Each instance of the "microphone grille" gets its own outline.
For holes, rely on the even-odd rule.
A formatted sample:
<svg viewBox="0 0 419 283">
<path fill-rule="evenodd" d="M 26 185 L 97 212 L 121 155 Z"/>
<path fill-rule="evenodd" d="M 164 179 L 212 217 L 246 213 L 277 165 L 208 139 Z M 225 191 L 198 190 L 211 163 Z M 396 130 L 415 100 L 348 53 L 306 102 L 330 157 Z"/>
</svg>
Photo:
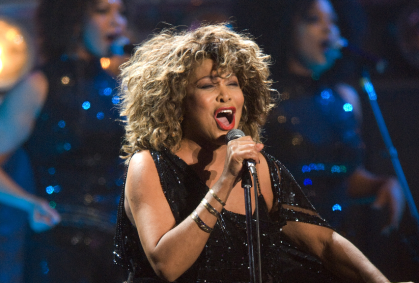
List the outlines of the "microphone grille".
<svg viewBox="0 0 419 283">
<path fill-rule="evenodd" d="M 227 133 L 226 138 L 226 143 L 227 143 L 232 140 L 245 136 L 244 132 L 238 129 L 235 129 L 231 130 Z"/>
</svg>

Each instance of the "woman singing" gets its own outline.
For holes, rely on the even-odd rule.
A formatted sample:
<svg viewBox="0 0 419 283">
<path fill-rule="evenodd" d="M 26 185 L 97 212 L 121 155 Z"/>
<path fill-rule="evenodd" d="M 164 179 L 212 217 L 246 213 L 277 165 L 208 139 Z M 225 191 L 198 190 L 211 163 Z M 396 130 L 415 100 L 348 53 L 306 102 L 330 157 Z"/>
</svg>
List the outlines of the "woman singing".
<svg viewBox="0 0 419 283">
<path fill-rule="evenodd" d="M 270 57 L 262 53 L 257 44 L 249 37 L 232 31 L 222 25 L 208 25 L 189 32 L 177 33 L 165 30 L 138 47 L 133 56 L 122 68 L 122 116 L 126 117 L 125 153 L 128 167 L 125 187 L 120 202 L 115 254 L 117 263 L 130 270 L 129 282 L 249 282 L 244 196 L 241 181 L 244 160 L 253 159 L 256 163 L 259 193 L 252 196 L 252 204 L 257 197 L 259 204 L 262 265 L 262 277 L 264 282 L 376 282 L 388 282 L 384 275 L 370 263 L 366 257 L 348 241 L 329 227 L 326 221 L 320 218 L 290 173 L 278 160 L 262 151 L 264 145 L 260 143 L 260 127 L 272 106 L 268 64 Z M 226 133 L 233 129 L 241 129 L 247 135 L 225 143 Z"/>
</svg>

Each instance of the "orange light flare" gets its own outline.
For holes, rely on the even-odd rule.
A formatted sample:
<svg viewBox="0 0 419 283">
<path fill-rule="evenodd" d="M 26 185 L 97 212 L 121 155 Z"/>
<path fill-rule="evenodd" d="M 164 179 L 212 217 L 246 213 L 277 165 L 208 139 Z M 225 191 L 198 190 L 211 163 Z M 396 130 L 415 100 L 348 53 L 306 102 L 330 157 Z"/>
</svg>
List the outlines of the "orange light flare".
<svg viewBox="0 0 419 283">
<path fill-rule="evenodd" d="M 100 60 L 101 67 L 104 69 L 108 69 L 111 63 L 111 62 L 110 58 L 104 57 L 103 56 Z"/>
<path fill-rule="evenodd" d="M 14 86 L 15 83 L 31 68 L 32 60 L 31 52 L 28 48 L 28 43 L 21 29 L 16 25 L 6 19 L 0 19 L 0 90 L 7 90 Z"/>
</svg>

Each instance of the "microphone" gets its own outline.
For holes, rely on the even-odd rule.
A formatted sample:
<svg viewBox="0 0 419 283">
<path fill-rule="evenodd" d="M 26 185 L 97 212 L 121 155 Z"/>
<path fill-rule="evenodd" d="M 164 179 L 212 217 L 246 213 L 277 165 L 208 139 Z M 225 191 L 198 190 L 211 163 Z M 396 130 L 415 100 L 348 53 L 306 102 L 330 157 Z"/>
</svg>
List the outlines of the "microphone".
<svg viewBox="0 0 419 283">
<path fill-rule="evenodd" d="M 245 136 L 244 132 L 238 129 L 233 129 L 229 131 L 226 136 L 226 143 L 227 143 L 232 140 L 237 139 L 241 137 L 243 137 Z"/>
<path fill-rule="evenodd" d="M 237 139 L 241 137 L 245 136 L 244 132 L 238 129 L 233 129 L 229 131 L 226 136 L 226 143 L 227 143 L 232 140 Z M 251 159 L 247 159 L 244 161 L 245 167 L 247 164 L 247 167 L 250 171 L 252 174 L 256 174 L 255 161 Z"/>
<path fill-rule="evenodd" d="M 131 43 L 129 39 L 126 37 L 122 36 L 113 41 L 109 49 L 110 49 L 109 52 L 114 55 L 131 55 L 135 47 L 135 45 Z"/>
<path fill-rule="evenodd" d="M 255 161 L 251 159 L 245 159 L 243 166 L 245 166 L 247 170 L 242 171 L 241 182 L 242 187 L 244 188 L 245 196 L 246 220 L 247 238 L 249 257 L 249 265 L 251 280 L 251 282 L 258 282 L 262 282 L 262 273 L 260 243 L 260 233 L 258 200 L 257 179 L 255 164 Z M 258 281 L 256 279 L 256 272 L 254 254 L 254 247 L 252 221 L 252 209 L 250 188 L 252 187 L 252 181 L 248 170 L 252 173 L 254 182 L 255 207 L 256 233 L 256 254 L 258 258 Z M 232 140 L 245 136 L 244 132 L 238 129 L 232 129 L 227 133 L 226 138 L 227 143 Z"/>
<path fill-rule="evenodd" d="M 127 44 L 123 46 L 123 50 L 124 54 L 132 55 L 133 51 L 134 51 L 135 45 L 131 43 Z"/>
<path fill-rule="evenodd" d="M 388 64 L 387 60 L 386 60 L 368 52 L 363 50 L 360 48 L 356 46 L 349 43 L 347 39 L 340 37 L 339 39 L 335 41 L 332 45 L 332 47 L 337 49 L 341 49 L 359 57 L 360 58 L 366 63 L 372 64 L 374 66 L 378 73 L 382 74 L 385 70 L 387 68 Z"/>
</svg>

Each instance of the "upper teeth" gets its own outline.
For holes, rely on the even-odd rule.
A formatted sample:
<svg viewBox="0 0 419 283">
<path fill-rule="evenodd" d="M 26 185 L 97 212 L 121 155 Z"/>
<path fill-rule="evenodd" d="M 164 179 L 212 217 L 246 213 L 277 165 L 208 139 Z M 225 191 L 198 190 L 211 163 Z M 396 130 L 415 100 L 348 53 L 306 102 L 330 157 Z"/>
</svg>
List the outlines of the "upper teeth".
<svg viewBox="0 0 419 283">
<path fill-rule="evenodd" d="M 232 114 L 232 110 L 223 110 L 219 111 L 219 113 L 225 113 Z"/>
</svg>

